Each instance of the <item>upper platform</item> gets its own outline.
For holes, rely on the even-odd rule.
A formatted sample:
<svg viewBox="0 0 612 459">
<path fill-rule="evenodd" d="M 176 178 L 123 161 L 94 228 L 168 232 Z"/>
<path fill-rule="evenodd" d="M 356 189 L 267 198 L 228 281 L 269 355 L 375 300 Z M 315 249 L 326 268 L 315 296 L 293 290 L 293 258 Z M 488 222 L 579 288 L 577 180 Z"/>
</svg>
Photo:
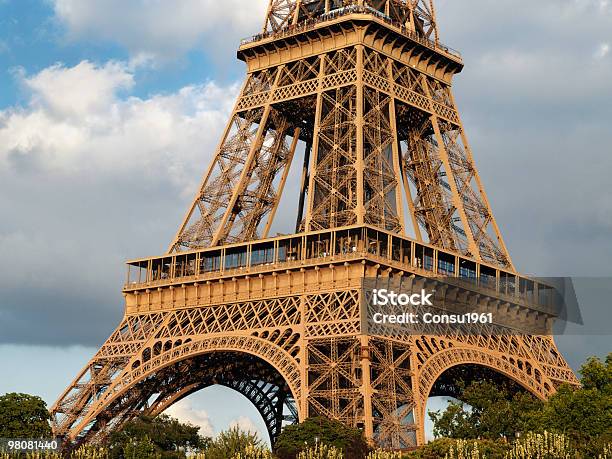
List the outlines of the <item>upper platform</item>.
<svg viewBox="0 0 612 459">
<path fill-rule="evenodd" d="M 257 277 L 269 273 L 295 270 L 314 269 L 318 266 L 343 265 L 355 262 L 383 265 L 395 271 L 409 273 L 420 277 L 437 279 L 469 289 L 502 302 L 508 302 L 529 310 L 552 316 L 556 315 L 553 289 L 544 283 L 521 275 L 515 272 L 479 262 L 455 252 L 441 250 L 431 245 L 403 236 L 366 225 L 291 235 L 282 235 L 268 239 L 133 260 L 128 262 L 127 281 L 123 288 L 124 293 L 146 292 L 158 289 L 249 276 Z"/>
<path fill-rule="evenodd" d="M 371 42 L 375 41 L 391 55 L 398 57 L 405 55 L 418 55 L 420 60 L 437 61 L 452 73 L 459 73 L 463 67 L 463 61 L 459 52 L 442 44 L 437 40 L 427 36 L 409 23 L 400 21 L 370 6 L 352 5 L 330 11 L 275 30 L 269 30 L 243 40 L 238 50 L 238 58 L 248 63 L 254 60 L 270 54 L 284 54 L 287 60 L 287 52 L 297 48 L 310 49 L 312 54 L 328 51 L 330 41 L 333 49 L 359 42 L 366 42 L 368 36 Z M 301 53 L 292 52 L 296 59 L 304 57 Z M 328 46 L 323 45 L 327 41 Z"/>
</svg>

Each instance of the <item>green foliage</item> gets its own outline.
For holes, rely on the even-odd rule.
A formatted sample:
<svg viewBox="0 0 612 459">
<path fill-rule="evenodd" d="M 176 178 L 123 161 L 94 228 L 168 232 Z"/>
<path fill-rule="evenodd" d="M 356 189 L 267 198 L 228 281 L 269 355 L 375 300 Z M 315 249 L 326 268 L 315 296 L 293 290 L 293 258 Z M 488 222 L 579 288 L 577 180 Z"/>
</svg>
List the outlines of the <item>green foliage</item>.
<svg viewBox="0 0 612 459">
<path fill-rule="evenodd" d="M 582 367 L 580 371 L 582 377 L 581 381 L 583 388 L 587 390 L 594 389 L 609 395 L 612 394 L 612 352 L 606 358 L 605 363 L 595 357 L 590 357 Z"/>
<path fill-rule="evenodd" d="M 161 459 L 161 454 L 155 444 L 147 437 L 135 440 L 124 445 L 124 455 L 125 459 Z"/>
<path fill-rule="evenodd" d="M 70 459 L 109 459 L 109 454 L 108 449 L 104 447 L 99 447 L 91 445 L 84 445 L 76 450 L 71 452 Z"/>
<path fill-rule="evenodd" d="M 369 448 L 361 430 L 346 426 L 340 422 L 322 417 L 308 418 L 303 423 L 285 427 L 275 445 L 275 453 L 279 459 L 295 459 L 305 446 L 314 446 L 319 442 L 326 445 L 333 446 L 342 451 L 347 459 L 361 459 L 368 454 Z"/>
<path fill-rule="evenodd" d="M 452 444 L 448 453 L 443 457 L 446 459 L 483 459 L 487 456 L 481 454 L 479 447 L 478 442 L 474 441 L 462 440 L 458 440 L 453 444 Z"/>
<path fill-rule="evenodd" d="M 253 454 L 259 454 L 263 448 L 262 440 L 256 434 L 241 431 L 238 427 L 233 427 L 226 431 L 220 433 L 208 446 L 204 451 L 204 455 L 205 459 L 225 459 L 232 458 L 238 454 L 245 455 L 250 451 Z"/>
<path fill-rule="evenodd" d="M 82 446 L 78 449 L 62 455 L 59 452 L 45 451 L 22 453 L 20 452 L 6 453 L 0 453 L 0 459 L 108 459 L 109 457 L 108 451 L 105 447 Z"/>
<path fill-rule="evenodd" d="M 570 459 L 576 457 L 576 452 L 570 445 L 570 441 L 565 435 L 561 434 L 550 433 L 545 430 L 543 434 L 529 433 L 522 438 L 514 442 L 512 448 L 507 454 L 505 459 L 530 459 L 534 458 L 541 459 Z"/>
<path fill-rule="evenodd" d="M 298 454 L 297 459 L 345 459 L 342 451 L 334 446 L 328 446 L 324 444 L 318 444 L 313 447 L 309 447 L 305 449 Z"/>
<path fill-rule="evenodd" d="M 612 396 L 603 394 L 596 389 L 582 389 L 576 390 L 567 386 L 562 386 L 546 405 L 540 417 L 542 426 L 554 431 L 566 433 L 574 444 L 580 445 L 580 450 L 596 458 L 596 452 L 602 449 L 604 444 L 612 439 Z"/>
<path fill-rule="evenodd" d="M 443 437 L 471 439 L 479 438 L 498 439 L 503 437 L 514 438 L 517 433 L 533 432 L 542 434 L 546 431 L 565 434 L 567 438 L 576 448 L 580 457 L 589 458 L 596 458 L 612 440 L 612 353 L 603 362 L 596 358 L 589 359 L 583 366 L 580 372 L 582 376 L 582 387 L 577 389 L 569 386 L 561 386 L 556 393 L 546 402 L 541 402 L 524 393 L 519 393 L 512 396 L 505 387 L 498 387 L 487 381 L 473 383 L 469 386 L 462 388 L 461 396 L 462 402 L 452 402 L 445 411 L 429 414 L 435 424 L 434 435 Z"/>
<path fill-rule="evenodd" d="M 0 397 L 0 438 L 50 438 L 52 434 L 49 422 L 50 416 L 45 403 L 40 397 L 19 393 L 8 393 Z"/>
<path fill-rule="evenodd" d="M 146 450 L 152 444 L 156 453 L 163 458 L 186 458 L 185 451 L 201 449 L 206 446 L 208 439 L 200 436 L 198 427 L 182 423 L 177 420 L 166 415 L 161 415 L 154 418 L 145 416 L 140 417 L 125 424 L 121 430 L 112 433 L 109 440 L 109 447 L 112 458 L 132 458 L 127 454 L 133 454 L 137 450 Z"/>
<path fill-rule="evenodd" d="M 439 459 L 456 456 L 460 451 L 467 459 L 472 457 L 464 455 L 468 453 L 473 454 L 475 448 L 483 458 L 490 459 L 504 459 L 509 447 L 508 445 L 500 441 L 484 440 L 471 440 L 466 443 L 461 440 L 454 439 L 442 438 L 429 443 L 418 449 L 404 456 L 405 459 Z"/>
<path fill-rule="evenodd" d="M 264 447 L 251 445 L 246 447 L 244 451 L 236 454 L 230 459 L 273 459 L 272 453 L 268 449 Z"/>
<path fill-rule="evenodd" d="M 565 433 L 584 457 L 595 457 L 602 452 L 606 444 L 612 442 L 612 352 L 606 359 L 605 363 L 596 358 L 589 359 L 583 366 L 580 372 L 582 376 L 582 388 L 577 389 L 567 386 L 560 387 L 557 393 L 553 395 L 545 405 L 544 409 L 539 418 L 540 431 L 544 428 L 554 431 Z"/>
<path fill-rule="evenodd" d="M 445 411 L 430 413 L 430 417 L 434 423 L 434 436 L 460 439 L 470 439 L 483 438 L 495 440 L 504 437 L 514 437 L 516 432 L 524 432 L 532 430 L 538 426 L 536 413 L 541 411 L 543 403 L 528 393 L 520 392 L 513 394 L 507 386 L 499 386 L 489 381 L 477 381 L 466 387 L 460 382 L 461 390 L 461 402 L 451 402 Z"/>
</svg>

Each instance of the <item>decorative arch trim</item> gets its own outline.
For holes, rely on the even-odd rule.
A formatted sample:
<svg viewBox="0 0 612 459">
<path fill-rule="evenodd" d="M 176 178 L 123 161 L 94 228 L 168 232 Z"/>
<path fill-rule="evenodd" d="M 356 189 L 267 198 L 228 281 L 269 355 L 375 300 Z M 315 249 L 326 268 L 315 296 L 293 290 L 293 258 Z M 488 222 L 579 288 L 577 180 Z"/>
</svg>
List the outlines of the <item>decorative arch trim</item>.
<svg viewBox="0 0 612 459">
<path fill-rule="evenodd" d="M 554 387 L 545 374 L 539 370 L 541 381 L 537 381 L 535 375 L 531 375 L 520 369 L 507 360 L 495 355 L 474 348 L 452 347 L 437 353 L 425 362 L 419 372 L 418 385 L 419 395 L 423 403 L 417 404 L 423 412 L 419 416 L 421 431 L 424 431 L 424 418 L 427 400 L 435 383 L 442 374 L 449 369 L 461 365 L 470 364 L 481 365 L 497 372 L 511 379 L 537 397 L 544 400 L 554 393 Z"/>
<path fill-rule="evenodd" d="M 453 347 L 437 353 L 425 362 L 424 366 L 419 370 L 419 393 L 423 401 L 427 399 L 437 379 L 447 370 L 458 365 L 471 364 L 481 365 L 500 373 L 516 382 L 534 395 L 543 400 L 547 399 L 554 391 L 552 384 L 548 384 L 549 390 L 544 387 L 548 379 L 543 372 L 536 369 L 540 374 L 541 382 L 537 381 L 535 376 L 528 374 L 514 365 L 510 361 L 478 349 L 469 348 Z"/>
<path fill-rule="evenodd" d="M 298 364 L 290 354 L 272 342 L 257 337 L 246 335 L 227 335 L 188 340 L 163 352 L 136 366 L 134 365 L 142 356 L 142 352 L 128 362 L 122 374 L 118 376 L 96 402 L 87 415 L 74 427 L 70 429 L 69 437 L 74 440 L 105 408 L 118 399 L 138 383 L 153 375 L 159 370 L 188 358 L 214 352 L 241 352 L 260 358 L 276 369 L 288 385 L 299 411 L 300 389 L 299 391 L 300 373 Z"/>
</svg>

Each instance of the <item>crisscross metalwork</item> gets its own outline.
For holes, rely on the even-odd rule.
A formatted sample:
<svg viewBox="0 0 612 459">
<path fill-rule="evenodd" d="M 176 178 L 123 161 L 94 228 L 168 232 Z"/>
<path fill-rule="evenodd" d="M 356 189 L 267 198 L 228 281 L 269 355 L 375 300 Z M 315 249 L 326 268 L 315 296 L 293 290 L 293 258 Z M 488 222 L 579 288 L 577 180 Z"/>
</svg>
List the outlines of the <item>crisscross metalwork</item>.
<svg viewBox="0 0 612 459">
<path fill-rule="evenodd" d="M 424 442 L 425 405 L 430 394 L 457 395 L 448 375 L 468 367 L 475 378 L 489 371 L 545 399 L 561 384 L 578 382 L 550 337 L 522 334 L 496 323 L 440 336 L 432 326 L 419 335 L 389 334 L 367 323 L 363 279 L 400 280 L 416 291 L 446 275 L 461 283 L 439 287 L 446 301 L 469 305 L 476 310 L 516 318 L 526 326 L 555 319 L 538 301 L 547 288 L 515 272 L 480 179 L 451 90 L 452 79 L 464 66 L 458 54 L 440 44 L 432 0 L 271 0 L 263 33 L 242 43 L 237 55 L 247 64 L 247 77 L 216 152 L 184 220 L 165 255 L 128 262 L 139 275 L 124 286 L 126 309 L 122 322 L 52 407 L 54 433 L 73 442 L 98 441 L 139 413 L 156 414 L 196 391 L 217 383 L 235 390 L 249 399 L 260 412 L 273 443 L 285 424 L 321 414 L 361 428 L 369 439 L 387 449 L 408 449 Z M 268 237 L 295 158 L 302 161 L 295 234 Z"/>
</svg>

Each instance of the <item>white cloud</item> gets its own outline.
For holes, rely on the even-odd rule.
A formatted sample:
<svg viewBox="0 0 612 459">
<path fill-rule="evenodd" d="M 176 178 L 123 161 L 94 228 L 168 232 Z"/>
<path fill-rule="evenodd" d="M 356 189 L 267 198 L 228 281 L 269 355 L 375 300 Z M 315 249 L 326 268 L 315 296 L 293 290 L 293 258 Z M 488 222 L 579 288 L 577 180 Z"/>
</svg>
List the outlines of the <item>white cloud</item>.
<svg viewBox="0 0 612 459">
<path fill-rule="evenodd" d="M 266 438 L 267 437 L 261 433 L 255 423 L 251 418 L 245 416 L 241 416 L 236 419 L 232 420 L 229 425 L 230 428 L 237 427 L 242 431 L 247 432 L 258 435 L 260 439 Z"/>
<path fill-rule="evenodd" d="M 61 118 L 79 117 L 103 114 L 106 110 L 111 108 L 118 92 L 123 89 L 131 89 L 134 83 L 133 75 L 128 71 L 124 63 L 111 61 L 100 67 L 88 61 L 84 61 L 69 69 L 58 63 L 29 78 L 24 78 L 23 83 L 31 91 L 32 97 L 31 105 L 36 108 L 44 110 Z"/>
<path fill-rule="evenodd" d="M 439 0 L 438 17 L 443 41 L 447 41 L 449 45 L 465 51 L 465 72 L 456 77 L 457 94 L 460 98 L 466 94 L 465 87 L 479 94 L 484 104 L 501 99 L 510 104 L 521 104 L 525 110 L 529 110 L 526 104 L 543 108 L 562 104 L 589 104 L 601 102 L 602 94 L 609 94 L 609 82 L 612 77 L 612 61 L 595 59 L 608 53 L 606 46 L 612 43 L 612 15 L 601 13 L 605 6 L 597 0 L 543 0 L 536 2 L 525 0 L 504 0 L 497 2 L 474 0 L 473 9 L 479 12 L 479 21 L 475 23 L 469 20 L 470 11 L 462 7 L 461 3 L 448 0 Z"/>
<path fill-rule="evenodd" d="M 602 59 L 608 55 L 610 51 L 610 47 L 609 43 L 602 43 L 598 48 L 594 56 L 598 59 Z"/>
<path fill-rule="evenodd" d="M 569 8 L 586 9 L 591 9 L 598 10 L 602 12 L 607 12 L 610 6 L 610 0 L 565 0 L 565 6 Z"/>
<path fill-rule="evenodd" d="M 24 107 L 13 107 L 0 112 L 0 169 L 25 165 L 65 174 L 87 174 L 120 176 L 136 172 L 155 177 L 169 177 L 186 192 L 191 193 L 195 184 L 191 164 L 202 162 L 202 155 L 211 155 L 218 141 L 218 134 L 224 124 L 237 90 L 237 86 L 221 87 L 212 82 L 201 85 L 185 87 L 172 94 L 154 95 L 145 99 L 134 97 L 121 97 L 121 92 L 132 88 L 134 75 L 125 63 L 111 62 L 98 66 L 86 60 L 71 68 L 57 64 L 30 77 L 21 75 L 22 84 L 30 93 L 29 103 Z"/>
<path fill-rule="evenodd" d="M 196 407 L 192 404 L 189 397 L 178 402 L 166 409 L 165 413 L 182 421 L 200 427 L 200 434 L 206 436 L 215 437 L 215 430 L 207 411 Z M 254 421 L 250 418 L 246 416 L 241 416 L 230 421 L 227 428 L 237 427 L 242 431 L 258 435 L 262 439 L 267 438 L 259 429 Z"/>
<path fill-rule="evenodd" d="M 188 399 L 183 399 L 170 407 L 164 412 L 182 422 L 187 422 L 195 426 L 200 427 L 199 435 L 210 437 L 214 437 L 214 430 L 208 414 L 205 410 L 194 408 Z"/>
<path fill-rule="evenodd" d="M 52 0 L 56 17 L 67 29 L 68 37 L 74 39 L 102 39 L 117 43 L 127 48 L 133 57 L 146 56 L 158 59 L 174 59 L 194 47 L 203 47 L 212 41 L 223 42 L 231 42 L 234 47 L 241 36 L 257 32 L 263 25 L 268 0 L 226 0 L 222 2 L 215 0 L 132 0 L 128 2 L 121 0 Z"/>
<path fill-rule="evenodd" d="M 72 67 L 57 64 L 33 75 L 17 74 L 28 99 L 23 103 L 0 111 L 0 258 L 13 261 L 0 265 L 0 288 L 4 315 L 0 325 L 0 342 L 75 343 L 99 344 L 114 327 L 121 311 L 121 298 L 117 293 L 122 280 L 122 260 L 165 250 L 215 150 L 237 92 L 236 85 L 220 86 L 212 82 L 184 87 L 174 92 L 143 97 L 129 96 L 136 72 L 125 63 L 114 62 L 98 65 L 85 61 Z"/>
</svg>

